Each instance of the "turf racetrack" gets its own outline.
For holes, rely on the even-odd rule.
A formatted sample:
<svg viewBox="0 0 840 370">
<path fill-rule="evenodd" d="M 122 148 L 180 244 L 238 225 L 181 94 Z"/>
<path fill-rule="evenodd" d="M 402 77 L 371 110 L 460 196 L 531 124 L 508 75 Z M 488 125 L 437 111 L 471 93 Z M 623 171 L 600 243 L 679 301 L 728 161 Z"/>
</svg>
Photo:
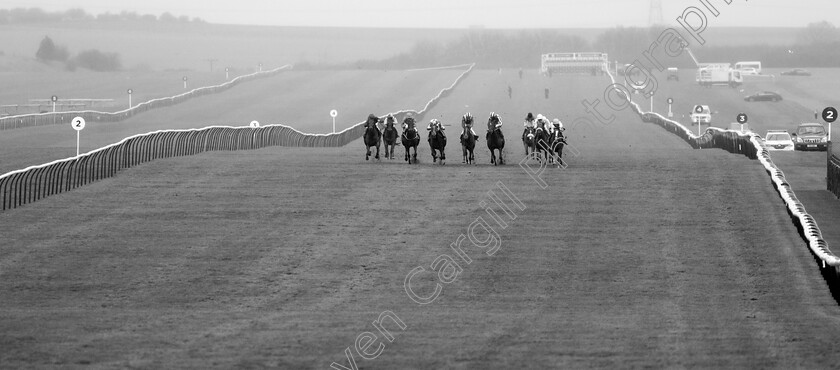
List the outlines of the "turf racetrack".
<svg viewBox="0 0 840 370">
<path fill-rule="evenodd" d="M 223 93 L 201 96 L 170 107 L 152 110 L 118 122 L 88 122 L 80 138 L 82 153 L 115 143 L 126 137 L 158 130 L 199 128 L 214 125 L 247 126 L 253 119 L 263 124 L 286 124 L 306 133 L 330 133 L 332 129 L 331 108 L 339 111 L 335 129 L 339 131 L 365 120 L 369 113 L 380 115 L 405 109 L 421 110 L 430 99 L 452 84 L 465 69 L 450 70 L 405 72 L 401 71 L 285 71 L 275 76 L 242 83 Z M 76 152 L 76 133 L 67 125 L 51 125 L 0 131 L 0 174 L 73 156 Z"/>
<path fill-rule="evenodd" d="M 162 368 L 329 368 L 333 361 L 350 368 L 344 349 L 350 347 L 358 368 L 584 368 L 595 367 L 816 368 L 837 365 L 840 312 L 762 167 L 755 161 L 719 150 L 692 150 L 679 138 L 624 111 L 612 125 L 570 128 L 567 132 L 579 155 L 567 158 L 570 167 L 543 172 L 544 190 L 521 168 L 520 123 L 527 110 L 575 118 L 585 93 L 596 98 L 606 85 L 604 78 L 578 77 L 543 79 L 533 75 L 520 82 L 513 74 L 478 71 L 429 114 L 455 122 L 467 105 L 483 124 L 490 107 L 503 114 L 509 146 L 507 166 L 491 167 L 483 136 L 479 142 L 479 166 L 462 166 L 454 150 L 457 131 L 450 128 L 447 165 L 432 165 L 425 140 L 420 146 L 423 163 L 412 167 L 398 160 L 366 163 L 361 141 L 333 149 L 268 148 L 257 151 L 218 152 L 152 162 L 82 188 L 0 214 L 0 232 L 8 239 L 0 248 L 0 363 L 4 367 L 61 367 L 76 366 Z M 410 281 L 416 295 L 431 296 L 437 280 L 430 264 L 445 253 L 464 269 L 430 304 L 420 305 L 411 300 L 403 287 L 407 275 L 418 266 L 426 269 Z M 382 323 L 394 337 L 375 360 L 363 360 L 353 345 L 360 333 L 379 333 L 372 323 L 383 311 L 392 311 L 407 325 L 404 331 L 387 320 Z M 498 234 L 502 243 L 492 257 L 468 240 L 460 244 L 472 262 L 465 265 L 449 246 L 481 215 Z M 499 227 L 481 207 L 491 190 L 500 196 L 517 217 L 512 220 L 494 205 L 508 227 Z M 524 206 L 518 209 L 498 188 L 500 181 Z M 544 86 L 552 87 L 551 99 L 543 99 Z M 511 100 L 505 90 L 509 82 L 515 90 Z"/>
</svg>

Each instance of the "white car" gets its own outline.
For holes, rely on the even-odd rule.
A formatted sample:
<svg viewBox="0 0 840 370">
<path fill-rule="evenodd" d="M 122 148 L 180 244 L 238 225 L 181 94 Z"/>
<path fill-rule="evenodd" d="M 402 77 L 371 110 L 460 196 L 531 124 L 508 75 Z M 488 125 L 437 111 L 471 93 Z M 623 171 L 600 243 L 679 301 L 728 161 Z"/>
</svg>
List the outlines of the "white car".
<svg viewBox="0 0 840 370">
<path fill-rule="evenodd" d="M 765 145 L 768 150 L 787 151 L 794 151 L 794 144 L 790 134 L 785 130 L 768 130 L 765 137 Z"/>
<path fill-rule="evenodd" d="M 742 75 L 759 75 L 758 71 L 754 68 L 748 67 L 738 70 L 740 71 Z"/>
<path fill-rule="evenodd" d="M 711 124 L 711 113 L 710 109 L 708 105 L 696 105 L 692 111 L 690 117 L 693 124 L 704 124 L 708 125 Z"/>
</svg>

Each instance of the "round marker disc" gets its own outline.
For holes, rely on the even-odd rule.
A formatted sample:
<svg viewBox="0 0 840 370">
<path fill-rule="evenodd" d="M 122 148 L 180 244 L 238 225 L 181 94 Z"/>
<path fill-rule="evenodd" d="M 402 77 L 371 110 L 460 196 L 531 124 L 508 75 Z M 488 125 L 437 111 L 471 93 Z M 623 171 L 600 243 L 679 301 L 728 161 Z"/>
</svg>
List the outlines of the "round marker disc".
<svg viewBox="0 0 840 370">
<path fill-rule="evenodd" d="M 58 98 L 56 95 L 54 95 L 51 97 L 51 101 L 53 102 L 57 102 Z"/>
<path fill-rule="evenodd" d="M 250 123 L 250 127 L 255 128 L 261 127 L 260 126 L 260 125 L 258 121 L 255 120 Z"/>
<path fill-rule="evenodd" d="M 739 113 L 736 118 L 738 123 L 743 124 L 747 123 L 748 121 L 748 116 L 744 113 Z"/>
<path fill-rule="evenodd" d="M 187 81 L 188 79 L 185 75 L 183 78 L 183 81 Z"/>
<path fill-rule="evenodd" d="M 76 117 L 71 121 L 71 125 L 74 130 L 79 131 L 83 130 L 85 127 L 85 123 L 86 125 L 84 118 L 80 117 Z"/>
<path fill-rule="evenodd" d="M 330 116 L 334 118 L 337 117 L 338 112 L 336 112 L 338 111 L 334 109 L 330 111 Z"/>
<path fill-rule="evenodd" d="M 703 107 L 699 105 L 697 105 L 694 107 L 694 111 L 697 113 L 702 113 L 703 111 Z"/>
<path fill-rule="evenodd" d="M 128 89 L 127 92 L 129 95 L 133 93 L 133 90 L 132 89 Z"/>
<path fill-rule="evenodd" d="M 673 104 L 673 100 L 672 98 L 668 98 L 667 103 L 669 104 Z"/>
<path fill-rule="evenodd" d="M 831 107 L 829 107 L 824 109 L 822 113 L 822 117 L 825 122 L 831 123 L 835 122 L 837 118 L 838 112 L 835 108 Z"/>
</svg>

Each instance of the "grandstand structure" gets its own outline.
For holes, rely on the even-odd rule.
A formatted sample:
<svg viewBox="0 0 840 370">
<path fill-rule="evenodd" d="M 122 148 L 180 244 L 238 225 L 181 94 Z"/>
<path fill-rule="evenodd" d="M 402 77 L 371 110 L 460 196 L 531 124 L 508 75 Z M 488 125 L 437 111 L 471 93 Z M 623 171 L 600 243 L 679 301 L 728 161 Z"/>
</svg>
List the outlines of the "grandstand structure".
<svg viewBox="0 0 840 370">
<path fill-rule="evenodd" d="M 562 73 L 573 73 L 602 74 L 606 72 L 609 64 L 608 54 L 599 52 L 566 52 L 562 53 L 550 53 L 541 55 L 541 71 L 543 74 Z"/>
</svg>

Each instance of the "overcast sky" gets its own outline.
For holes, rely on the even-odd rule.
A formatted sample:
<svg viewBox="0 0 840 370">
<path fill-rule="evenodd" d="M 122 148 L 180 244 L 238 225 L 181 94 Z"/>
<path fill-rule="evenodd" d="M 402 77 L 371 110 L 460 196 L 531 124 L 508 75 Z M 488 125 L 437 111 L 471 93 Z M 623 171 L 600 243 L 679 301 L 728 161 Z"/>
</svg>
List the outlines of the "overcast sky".
<svg viewBox="0 0 840 370">
<path fill-rule="evenodd" d="M 147 0 L 126 2 L 110 0 L 3 0 L 0 8 L 37 7 L 50 11 L 80 8 L 94 14 L 109 12 L 134 11 L 143 14 L 159 14 L 169 12 L 177 16 L 198 17 L 213 23 L 296 26 L 335 26 L 437 28 L 462 28 L 479 25 L 489 28 L 539 28 L 637 26 L 647 26 L 651 0 L 294 0 Z M 840 0 L 733 0 L 730 6 L 723 0 L 707 0 L 717 6 L 721 14 L 718 18 L 710 20 L 709 26 L 802 27 L 811 22 L 840 19 Z M 672 23 L 689 6 L 702 7 L 700 0 L 661 0 L 663 19 Z"/>
</svg>

